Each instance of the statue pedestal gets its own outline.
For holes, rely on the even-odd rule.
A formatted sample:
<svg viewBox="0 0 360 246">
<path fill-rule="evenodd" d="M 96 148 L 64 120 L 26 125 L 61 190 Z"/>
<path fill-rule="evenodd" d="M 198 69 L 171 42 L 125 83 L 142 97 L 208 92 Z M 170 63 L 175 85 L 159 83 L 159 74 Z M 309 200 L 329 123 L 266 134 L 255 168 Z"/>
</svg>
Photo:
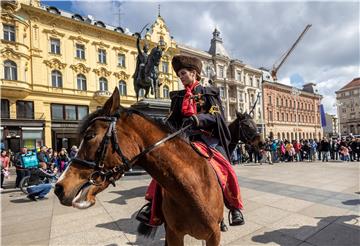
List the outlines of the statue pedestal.
<svg viewBox="0 0 360 246">
<path fill-rule="evenodd" d="M 167 117 L 170 111 L 171 100 L 169 99 L 155 99 L 145 98 L 140 100 L 136 103 L 132 105 L 131 104 L 131 108 L 135 109 L 155 119 L 163 119 Z M 148 173 L 141 168 L 142 167 L 136 166 L 130 171 L 125 173 L 126 176 L 141 175 L 147 174 Z"/>
<path fill-rule="evenodd" d="M 160 118 L 162 119 L 168 116 L 170 109 L 171 100 L 169 99 L 158 99 L 144 98 L 139 101 L 131 106 L 131 108 L 133 108 L 139 111 L 152 117 L 153 118 Z"/>
</svg>

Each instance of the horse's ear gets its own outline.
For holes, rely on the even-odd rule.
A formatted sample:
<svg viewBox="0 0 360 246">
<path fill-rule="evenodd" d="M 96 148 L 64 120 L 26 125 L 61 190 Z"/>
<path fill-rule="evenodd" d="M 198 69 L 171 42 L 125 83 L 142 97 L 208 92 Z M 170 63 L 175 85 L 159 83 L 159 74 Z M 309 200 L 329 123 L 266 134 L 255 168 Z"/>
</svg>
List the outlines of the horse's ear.
<svg viewBox="0 0 360 246">
<path fill-rule="evenodd" d="M 120 98 L 119 91 L 117 87 L 116 86 L 112 95 L 106 102 L 103 107 L 103 109 L 106 115 L 112 115 L 119 109 L 120 105 Z"/>
</svg>

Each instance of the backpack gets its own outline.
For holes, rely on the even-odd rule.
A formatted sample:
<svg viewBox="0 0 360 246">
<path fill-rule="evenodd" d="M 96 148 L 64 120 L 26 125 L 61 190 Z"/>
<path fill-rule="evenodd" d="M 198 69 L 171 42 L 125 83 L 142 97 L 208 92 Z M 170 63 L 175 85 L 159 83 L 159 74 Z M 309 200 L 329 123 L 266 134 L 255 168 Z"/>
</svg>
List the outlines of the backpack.
<svg viewBox="0 0 360 246">
<path fill-rule="evenodd" d="M 36 153 L 32 152 L 29 152 L 29 153 L 21 155 L 21 159 L 22 167 L 25 168 L 34 168 L 38 167 L 38 159 Z"/>
</svg>

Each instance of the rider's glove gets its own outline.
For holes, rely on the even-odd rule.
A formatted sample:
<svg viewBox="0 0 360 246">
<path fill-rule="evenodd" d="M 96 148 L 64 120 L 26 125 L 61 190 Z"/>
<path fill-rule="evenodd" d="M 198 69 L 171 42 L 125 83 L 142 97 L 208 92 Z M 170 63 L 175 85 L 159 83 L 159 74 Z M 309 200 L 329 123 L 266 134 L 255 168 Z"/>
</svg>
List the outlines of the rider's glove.
<svg viewBox="0 0 360 246">
<path fill-rule="evenodd" d="M 183 119 L 183 126 L 192 125 L 190 126 L 197 127 L 199 125 L 199 121 L 197 117 L 194 115 Z"/>
</svg>

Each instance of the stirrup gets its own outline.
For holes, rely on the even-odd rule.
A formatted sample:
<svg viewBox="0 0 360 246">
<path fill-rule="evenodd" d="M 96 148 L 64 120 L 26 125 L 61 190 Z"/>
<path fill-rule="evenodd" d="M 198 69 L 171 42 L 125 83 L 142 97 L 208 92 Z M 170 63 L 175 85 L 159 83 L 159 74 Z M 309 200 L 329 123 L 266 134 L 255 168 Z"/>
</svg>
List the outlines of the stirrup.
<svg viewBox="0 0 360 246">
<path fill-rule="evenodd" d="M 242 225 L 245 224 L 244 217 L 243 220 L 243 221 L 239 223 L 235 223 L 233 222 L 231 216 L 232 218 L 231 214 L 231 210 L 229 210 L 228 217 L 229 225 L 232 226 Z M 240 210 L 240 212 L 242 216 L 243 217 L 242 213 L 241 212 Z"/>
<path fill-rule="evenodd" d="M 146 216 L 141 216 L 142 212 L 144 212 L 144 209 L 145 211 L 147 207 L 150 207 L 150 211 L 151 209 L 151 205 L 152 205 L 150 201 L 149 203 L 147 203 L 140 208 L 135 218 L 142 223 L 147 224 L 145 225 L 149 225 L 150 219 L 151 218 L 143 218 Z"/>
</svg>

